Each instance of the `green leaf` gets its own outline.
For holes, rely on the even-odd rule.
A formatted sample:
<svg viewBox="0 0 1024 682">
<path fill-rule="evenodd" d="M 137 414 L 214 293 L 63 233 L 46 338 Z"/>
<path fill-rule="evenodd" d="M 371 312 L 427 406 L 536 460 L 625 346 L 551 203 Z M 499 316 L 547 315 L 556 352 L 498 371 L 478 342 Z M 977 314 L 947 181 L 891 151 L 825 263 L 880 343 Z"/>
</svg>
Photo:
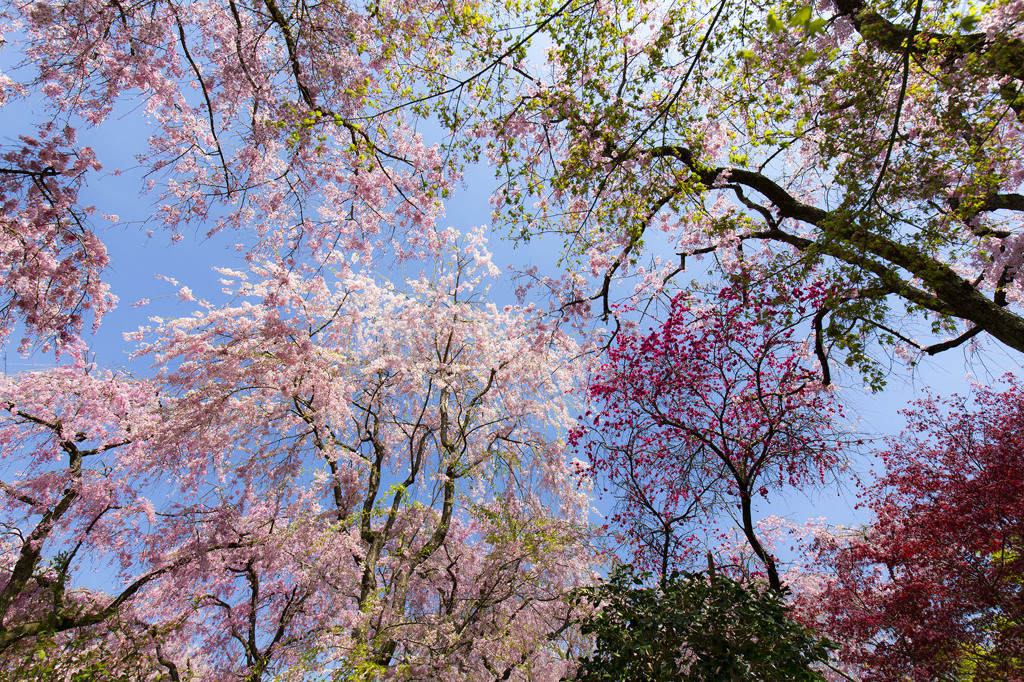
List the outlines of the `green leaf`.
<svg viewBox="0 0 1024 682">
<path fill-rule="evenodd" d="M 812 10 L 810 6 L 805 5 L 796 11 L 789 21 L 790 26 L 806 26 L 810 22 Z"/>
<path fill-rule="evenodd" d="M 817 52 L 812 49 L 809 49 L 803 53 L 797 60 L 798 65 L 802 67 L 806 66 L 813 62 L 818 56 Z"/>
<path fill-rule="evenodd" d="M 819 17 L 812 20 L 805 25 L 805 30 L 808 35 L 814 35 L 823 31 L 826 24 L 827 24 L 827 20 Z"/>
</svg>

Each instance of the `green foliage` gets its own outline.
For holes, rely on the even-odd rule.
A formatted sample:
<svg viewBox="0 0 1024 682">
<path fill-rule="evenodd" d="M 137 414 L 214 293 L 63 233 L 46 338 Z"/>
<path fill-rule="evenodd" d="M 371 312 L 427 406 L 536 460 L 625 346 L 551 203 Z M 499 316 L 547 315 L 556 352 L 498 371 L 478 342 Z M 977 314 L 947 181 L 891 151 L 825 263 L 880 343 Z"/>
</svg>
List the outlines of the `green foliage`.
<svg viewBox="0 0 1024 682">
<path fill-rule="evenodd" d="M 582 622 L 582 633 L 596 637 L 594 653 L 581 661 L 576 680 L 586 682 L 605 680 L 632 681 L 719 681 L 723 680 L 794 681 L 824 680 L 813 668 L 815 663 L 824 662 L 835 645 L 823 639 L 792 619 L 783 595 L 760 584 L 745 585 L 717 573 L 671 573 L 657 587 L 644 586 L 651 578 L 650 574 L 636 574 L 631 567 L 618 567 L 605 583 L 579 590 L 575 600 L 595 608 Z"/>
<path fill-rule="evenodd" d="M 1013 2 L 860 0 L 821 6 L 801 0 L 761 0 L 746 3 L 564 4 L 555 16 L 535 17 L 550 42 L 551 63 L 524 81 L 523 95 L 503 112 L 497 104 L 487 111 L 487 130 L 517 130 L 491 140 L 502 183 L 495 219 L 522 240 L 541 234 L 563 235 L 565 264 L 607 263 L 598 297 L 608 305 L 620 279 L 664 263 L 692 256 L 726 255 L 746 244 L 789 256 L 787 268 L 802 267 L 805 278 L 826 276 L 841 292 L 816 312 L 815 347 L 822 364 L 850 367 L 872 389 L 881 390 L 894 359 L 912 360 L 950 350 L 985 332 L 1016 351 L 1024 351 L 1024 327 L 1018 303 L 1019 269 L 1000 240 L 1018 232 L 1021 124 L 1024 120 L 1024 45 L 1014 33 L 1019 22 Z M 734 226 L 736 214 L 748 219 L 742 230 Z M 653 228 L 669 236 L 651 239 Z"/>
</svg>

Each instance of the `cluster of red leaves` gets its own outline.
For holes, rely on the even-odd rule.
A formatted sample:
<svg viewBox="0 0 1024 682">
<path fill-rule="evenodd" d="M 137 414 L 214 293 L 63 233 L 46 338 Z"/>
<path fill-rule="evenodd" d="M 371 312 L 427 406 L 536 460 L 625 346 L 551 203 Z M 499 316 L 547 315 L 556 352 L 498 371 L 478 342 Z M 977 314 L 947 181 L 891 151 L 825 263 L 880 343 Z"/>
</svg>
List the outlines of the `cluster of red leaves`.
<svg viewBox="0 0 1024 682">
<path fill-rule="evenodd" d="M 935 680 L 958 674 L 973 675 L 973 679 L 1020 679 L 1024 671 L 1024 450 L 1024 389 L 1009 376 L 1010 388 L 1004 392 L 978 387 L 970 410 L 966 398 L 920 400 L 908 414 L 910 427 L 883 455 L 885 473 L 865 491 L 866 503 L 876 518 L 860 537 L 818 539 L 819 558 L 834 574 L 820 595 L 808 601 L 829 634 L 844 644 L 843 657 L 863 670 L 863 680 Z"/>
<path fill-rule="evenodd" d="M 653 569 L 686 564 L 703 545 L 703 535 L 729 507 L 739 507 L 738 522 L 756 556 L 767 565 L 770 580 L 775 566 L 757 540 L 752 515 L 753 500 L 780 488 L 821 482 L 842 462 L 832 425 L 838 411 L 807 346 L 797 334 L 800 322 L 828 293 L 822 285 L 799 291 L 763 284 L 736 283 L 719 291 L 710 304 L 685 294 L 676 295 L 664 324 L 646 334 L 621 334 L 609 350 L 607 363 L 596 373 L 587 391 L 591 402 L 585 426 L 573 433 L 573 443 L 588 455 L 594 474 L 607 477 L 616 489 L 621 502 L 612 521 L 623 528 L 640 564 Z"/>
</svg>

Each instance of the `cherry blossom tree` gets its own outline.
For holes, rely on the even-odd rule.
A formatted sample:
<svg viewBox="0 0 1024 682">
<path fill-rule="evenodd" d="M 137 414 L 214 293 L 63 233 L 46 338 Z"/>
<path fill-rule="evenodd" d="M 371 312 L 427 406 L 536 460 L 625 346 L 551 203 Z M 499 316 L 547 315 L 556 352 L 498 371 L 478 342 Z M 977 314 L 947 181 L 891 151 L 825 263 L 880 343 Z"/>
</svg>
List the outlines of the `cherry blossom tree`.
<svg viewBox="0 0 1024 682">
<path fill-rule="evenodd" d="M 695 255 L 714 253 L 729 260 L 739 245 L 759 243 L 789 257 L 783 271 L 794 281 L 813 281 L 824 266 L 837 289 L 818 304 L 815 324 L 823 353 L 862 368 L 876 389 L 884 382 L 884 367 L 872 362 L 874 341 L 895 345 L 903 355 L 934 354 L 962 344 L 983 332 L 1016 351 L 1024 351 L 1019 243 L 1024 203 L 1022 153 L 1024 55 L 1020 2 L 989 3 L 847 0 L 733 3 L 579 2 L 563 8 L 547 28 L 552 47 L 538 70 L 521 69 L 519 97 L 479 129 L 495 141 L 490 156 L 504 168 L 505 188 L 495 197 L 496 214 L 512 223 L 515 234 L 562 233 L 570 261 L 598 274 L 597 293 L 582 277 L 567 299 L 603 301 L 604 316 L 611 314 L 616 278 L 643 265 L 655 282 L 676 276 Z"/>
<path fill-rule="evenodd" d="M 100 168 L 90 149 L 75 149 L 75 130 L 69 125 L 60 130 L 50 123 L 41 127 L 35 137 L 22 136 L 20 147 L 3 153 L 4 168 L 0 168 L 0 195 L 3 199 L 2 259 L 3 294 L 0 312 L 0 335 L 6 339 L 20 320 L 37 336 L 53 337 L 60 346 L 72 343 L 83 326 L 82 313 L 91 309 L 97 321 L 117 301 L 99 275 L 108 263 L 106 249 L 89 225 L 90 208 L 79 206 L 78 192 L 86 175 Z M 27 337 L 21 345 L 27 349 Z"/>
<path fill-rule="evenodd" d="M 883 454 L 884 472 L 864 492 L 865 505 L 875 514 L 872 523 L 857 534 L 821 534 L 816 543 L 826 582 L 804 596 L 804 610 L 842 646 L 841 657 L 867 680 L 1015 679 L 1024 671 L 1024 604 L 1020 598 L 1024 568 L 1024 507 L 1020 441 L 1024 419 L 1021 386 L 1009 375 L 1007 390 L 977 387 L 972 398 L 922 399 L 908 414 L 909 429 L 890 443 L 890 449 Z"/>
<path fill-rule="evenodd" d="M 585 547 L 587 495 L 577 489 L 562 447 L 551 436 L 569 420 L 563 397 L 573 384 L 572 341 L 528 311 L 510 307 L 502 311 L 476 300 L 472 263 L 482 254 L 473 240 L 448 269 L 410 282 L 408 292 L 358 276 L 333 287 L 322 278 L 299 279 L 278 265 L 256 270 L 257 282 L 239 284 L 239 294 L 260 303 L 207 311 L 153 330 L 161 338 L 145 350 L 162 367 L 179 366 L 166 378 L 179 392 L 170 443 L 200 429 L 204 435 L 197 453 L 186 455 L 195 477 L 207 478 L 213 452 L 235 471 L 237 499 L 225 508 L 241 515 L 227 524 L 235 534 L 265 524 L 295 528 L 255 544 L 283 561 L 279 546 L 292 532 L 319 536 L 297 544 L 319 554 L 318 561 L 288 556 L 287 560 L 319 566 L 335 589 L 320 597 L 332 600 L 311 611 L 345 625 L 314 646 L 356 670 L 474 679 L 491 674 L 560 676 L 558 633 L 570 626 L 562 593 L 588 574 L 592 560 Z M 313 569 L 280 571 L 258 556 L 228 559 L 227 571 L 303 576 Z M 209 606 L 232 622 L 235 605 L 213 591 Z M 287 599 L 271 609 L 269 631 L 280 631 Z M 248 577 L 250 599 L 256 578 Z M 193 587 L 195 594 L 217 587 Z"/>
<path fill-rule="evenodd" d="M 718 539 L 714 530 L 724 514 L 730 514 L 762 566 L 771 588 L 782 589 L 776 560 L 760 541 L 754 516 L 756 501 L 781 488 L 826 482 L 844 463 L 835 418 L 843 414 L 819 379 L 807 344 L 797 340 L 798 310 L 808 314 L 827 291 L 790 290 L 740 278 L 707 302 L 681 292 L 674 297 L 665 322 L 647 333 L 620 333 L 609 350 L 607 361 L 592 379 L 588 391 L 592 403 L 585 417 L 587 425 L 573 433 L 576 444 L 588 453 L 592 474 L 608 478 L 620 500 L 619 512 L 611 519 L 621 526 L 639 562 L 667 576 L 670 569 L 687 567 Z"/>
<path fill-rule="evenodd" d="M 4 540 L 3 588 L 0 592 L 0 652 L 28 637 L 96 624 L 112 614 L 154 576 L 145 571 L 116 596 L 98 603 L 91 595 L 70 589 L 71 573 L 86 552 L 104 546 L 114 561 L 134 562 L 132 519 L 138 512 L 136 493 L 146 482 L 132 475 L 130 462 L 143 458 L 135 433 L 144 425 L 156 393 L 147 382 L 131 381 L 79 365 L 3 379 L 4 419 L 2 437 L 4 460 L 22 463 L 21 473 L 12 481 L 1 482 Z M 56 546 L 61 548 L 47 557 L 45 551 Z"/>
<path fill-rule="evenodd" d="M 104 150 L 78 143 L 80 130 L 117 128 L 111 114 L 121 105 L 152 126 L 148 147 L 137 150 L 138 165 L 146 173 L 144 189 L 157 204 L 149 228 L 167 230 L 174 241 L 193 230 L 209 234 L 225 230 L 244 230 L 242 242 L 256 263 L 268 255 L 290 253 L 299 261 L 346 267 L 353 252 L 368 256 L 376 248 L 389 249 L 396 229 L 404 250 L 415 254 L 428 241 L 443 200 L 460 174 L 458 157 L 424 141 L 416 126 L 436 99 L 459 94 L 445 77 L 457 69 L 459 44 L 473 40 L 483 21 L 472 2 L 420 7 L 414 3 L 208 2 L 12 2 L 0 10 L 0 29 L 11 65 L 0 77 L 0 106 L 30 106 L 40 111 L 37 123 L 0 148 L 0 194 L 3 204 L 0 327 L 5 337 L 23 324 L 26 346 L 38 341 L 63 347 L 79 336 L 88 313 L 98 322 L 117 300 L 102 278 L 109 259 L 101 236 L 131 234 L 118 222 L 119 207 L 83 205 L 82 189 L 105 179 L 100 173 Z"/>
<path fill-rule="evenodd" d="M 486 300 L 480 280 L 497 276 L 479 230 L 464 237 L 439 224 L 445 199 L 461 176 L 460 139 L 441 146 L 425 140 L 419 128 L 437 127 L 434 106 L 480 85 L 483 72 L 460 77 L 466 47 L 483 41 L 487 23 L 476 4 L 227 2 L 21 2 L 0 9 L 0 27 L 14 64 L 0 78 L 0 105 L 41 111 L 39 120 L 0 150 L 0 193 L 3 197 L 0 337 L 23 333 L 21 348 L 56 348 L 56 368 L 3 377 L 3 551 L 0 609 L 0 667 L 40 676 L 87 668 L 142 679 L 306 679 L 317 673 L 349 679 L 557 679 L 571 671 L 576 629 L 566 592 L 593 577 L 586 498 L 566 460 L 567 396 L 580 379 L 576 344 L 532 304 L 499 307 Z M 228 303 L 199 300 L 184 286 L 177 297 L 197 310 L 128 334 L 139 345 L 133 367 L 151 360 L 153 371 L 111 372 L 88 361 L 88 316 L 95 327 L 119 299 L 104 281 L 108 238 L 126 235 L 116 207 L 88 205 L 89 190 L 102 181 L 103 150 L 79 142 L 79 132 L 114 128 L 120 106 L 152 128 L 137 158 L 156 209 L 146 228 L 171 235 L 238 231 L 247 273 L 223 270 Z M 515 35 L 488 42 L 496 65 L 523 45 Z M 87 566 L 101 567 L 103 586 L 82 584 Z M 55 647 L 70 653 L 48 669 L 45 652 Z"/>
<path fill-rule="evenodd" d="M 159 370 L 153 380 L 137 381 L 109 375 L 83 363 L 5 380 L 4 459 L 27 466 L 4 484 L 5 577 L 0 598 L 0 657 L 13 669 L 25 667 L 51 641 L 111 666 L 133 657 L 152 664 L 138 679 L 303 679 L 314 671 L 331 670 L 349 678 L 558 679 L 572 670 L 566 651 L 576 634 L 567 592 L 591 579 L 587 491 L 579 489 L 557 433 L 570 423 L 565 397 L 576 381 L 574 342 L 530 306 L 498 308 L 479 298 L 480 278 L 495 273 L 478 235 L 448 248 L 435 273 L 409 280 L 404 289 L 357 274 L 345 279 L 298 276 L 278 263 L 223 276 L 238 298 L 227 308 L 200 301 L 195 315 L 166 321 L 134 334 Z M 110 591 L 77 588 L 73 576 L 90 558 L 115 567 Z M 138 657 L 111 642 L 140 647 Z"/>
</svg>

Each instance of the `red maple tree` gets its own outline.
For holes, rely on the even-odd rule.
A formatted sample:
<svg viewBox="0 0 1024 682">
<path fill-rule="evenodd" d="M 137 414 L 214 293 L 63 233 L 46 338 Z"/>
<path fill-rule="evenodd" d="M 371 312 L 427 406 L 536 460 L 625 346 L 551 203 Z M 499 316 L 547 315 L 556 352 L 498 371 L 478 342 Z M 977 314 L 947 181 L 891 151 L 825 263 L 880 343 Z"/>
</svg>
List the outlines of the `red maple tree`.
<svg viewBox="0 0 1024 682">
<path fill-rule="evenodd" d="M 1010 376 L 1007 391 L 978 387 L 971 401 L 962 397 L 941 400 L 928 396 L 907 412 L 909 427 L 883 455 L 884 473 L 864 493 L 865 505 L 874 512 L 874 520 L 863 532 L 851 537 L 822 537 L 817 540 L 818 557 L 833 574 L 819 595 L 805 599 L 829 634 L 844 645 L 842 653 L 847 662 L 862 667 L 864 680 L 942 680 L 954 674 L 981 679 L 1019 679 L 1024 672 L 1024 454 L 1020 445 L 1024 436 L 1024 389 Z"/>
</svg>

